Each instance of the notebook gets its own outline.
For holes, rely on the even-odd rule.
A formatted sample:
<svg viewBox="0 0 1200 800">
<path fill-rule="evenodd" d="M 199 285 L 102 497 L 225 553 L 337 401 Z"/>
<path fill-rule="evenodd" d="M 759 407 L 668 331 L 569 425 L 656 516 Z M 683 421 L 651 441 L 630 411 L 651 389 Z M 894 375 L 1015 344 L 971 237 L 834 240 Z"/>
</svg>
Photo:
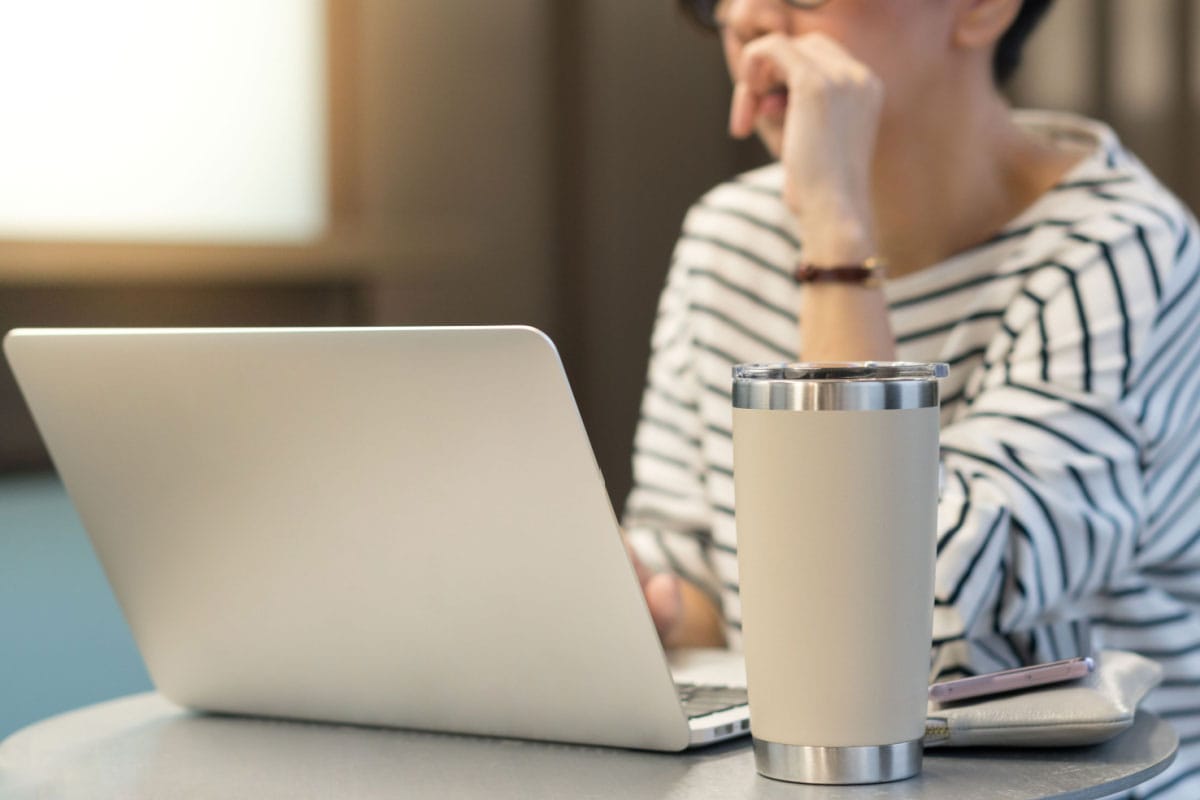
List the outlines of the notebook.
<svg viewBox="0 0 1200 800">
<path fill-rule="evenodd" d="M 27 329 L 10 332 L 3 344 L 22 391 L 117 597 L 158 691 L 174 702 L 197 710 L 673 751 L 749 732 L 743 686 L 706 691 L 677 687 L 619 536 L 619 527 L 557 353 L 548 337 L 531 327 L 501 327 L 181 329 Z M 675 659 L 688 684 L 739 683 L 740 657 L 727 653 L 681 653 Z M 689 720 L 680 691 L 697 707 Z"/>
</svg>

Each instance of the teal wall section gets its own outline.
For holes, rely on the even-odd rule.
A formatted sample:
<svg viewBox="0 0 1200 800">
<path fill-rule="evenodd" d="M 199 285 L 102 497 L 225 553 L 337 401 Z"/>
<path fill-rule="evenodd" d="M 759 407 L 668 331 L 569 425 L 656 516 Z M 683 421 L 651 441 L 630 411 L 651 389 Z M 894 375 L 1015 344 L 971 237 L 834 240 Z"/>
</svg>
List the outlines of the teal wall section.
<svg viewBox="0 0 1200 800">
<path fill-rule="evenodd" d="M 99 701 L 151 688 L 150 679 L 90 544 L 60 482 L 52 475 L 11 475 L 0 478 L 0 738 L 47 716 Z"/>
</svg>

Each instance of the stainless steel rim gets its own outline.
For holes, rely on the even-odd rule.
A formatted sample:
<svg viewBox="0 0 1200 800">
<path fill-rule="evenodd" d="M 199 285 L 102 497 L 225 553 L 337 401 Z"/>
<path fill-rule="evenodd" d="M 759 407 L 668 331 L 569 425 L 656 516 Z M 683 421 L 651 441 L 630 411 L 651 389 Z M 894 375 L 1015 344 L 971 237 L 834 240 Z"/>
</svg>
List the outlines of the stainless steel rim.
<svg viewBox="0 0 1200 800">
<path fill-rule="evenodd" d="M 753 742 L 757 771 L 766 777 L 789 782 L 820 784 L 864 784 L 889 782 L 913 777 L 921 771 L 922 740 L 918 739 L 889 745 L 848 747 L 825 747 L 782 744 L 754 738 Z"/>
<path fill-rule="evenodd" d="M 948 376 L 948 365 L 940 363 L 877 362 L 845 363 L 739 364 L 733 368 L 732 403 L 734 408 L 770 410 L 836 410 L 867 411 L 935 407 L 939 405 L 939 379 Z"/>
<path fill-rule="evenodd" d="M 733 408 L 744 409 L 809 411 L 867 411 L 923 408 L 939 406 L 939 388 L 936 380 L 921 381 L 837 382 L 813 381 L 738 381 L 733 382 Z"/>
</svg>

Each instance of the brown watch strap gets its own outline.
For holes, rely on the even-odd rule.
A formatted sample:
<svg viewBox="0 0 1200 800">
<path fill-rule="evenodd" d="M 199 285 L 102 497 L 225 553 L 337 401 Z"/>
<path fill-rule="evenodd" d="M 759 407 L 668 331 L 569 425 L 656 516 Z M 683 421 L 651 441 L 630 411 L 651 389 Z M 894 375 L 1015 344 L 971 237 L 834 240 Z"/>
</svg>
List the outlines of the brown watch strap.
<svg viewBox="0 0 1200 800">
<path fill-rule="evenodd" d="M 798 264 L 793 273 L 794 279 L 799 283 L 833 283 L 854 284 L 870 286 L 879 285 L 882 277 L 882 264 L 874 257 L 861 263 L 848 265 L 820 266 L 808 263 Z"/>
</svg>

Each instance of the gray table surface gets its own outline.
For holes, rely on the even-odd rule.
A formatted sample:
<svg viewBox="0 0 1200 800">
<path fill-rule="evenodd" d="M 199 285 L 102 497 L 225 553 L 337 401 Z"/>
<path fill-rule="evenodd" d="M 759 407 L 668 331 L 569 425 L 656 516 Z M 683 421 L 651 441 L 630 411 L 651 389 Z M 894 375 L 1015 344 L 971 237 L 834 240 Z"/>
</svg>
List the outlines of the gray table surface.
<svg viewBox="0 0 1200 800">
<path fill-rule="evenodd" d="M 1109 742 L 1088 748 L 930 750 L 920 777 L 892 784 L 852 787 L 823 787 L 781 783 L 757 776 L 747 738 L 684 754 L 664 754 L 453 735 L 191 714 L 154 694 L 146 693 L 107 702 L 51 718 L 21 730 L 0 744 L 0 797 L 10 800 L 47 797 L 136 800 L 144 798 L 364 798 L 427 797 L 482 798 L 773 798 L 812 799 L 921 798 L 1023 800 L 1027 798 L 1095 798 L 1130 787 L 1166 769 L 1179 743 L 1173 727 L 1152 715 L 1140 712 L 1132 728 Z"/>
</svg>

